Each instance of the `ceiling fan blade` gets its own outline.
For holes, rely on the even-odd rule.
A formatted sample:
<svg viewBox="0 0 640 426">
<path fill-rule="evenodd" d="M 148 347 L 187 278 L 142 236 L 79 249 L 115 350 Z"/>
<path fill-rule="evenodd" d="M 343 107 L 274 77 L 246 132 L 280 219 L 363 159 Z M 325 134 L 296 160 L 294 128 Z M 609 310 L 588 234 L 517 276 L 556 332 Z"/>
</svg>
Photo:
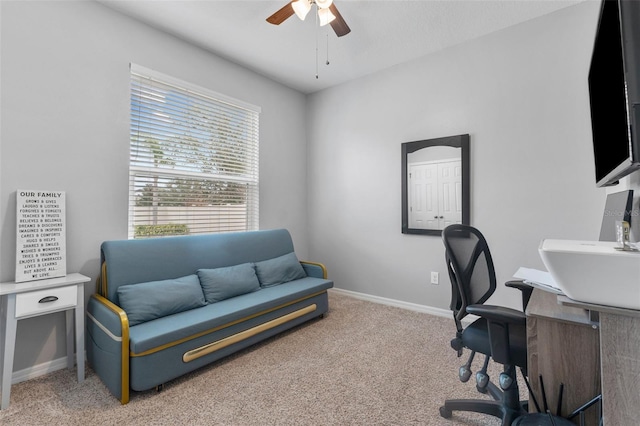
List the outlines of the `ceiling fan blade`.
<svg viewBox="0 0 640 426">
<path fill-rule="evenodd" d="M 333 29 L 338 37 L 344 36 L 344 35 L 348 34 L 351 30 L 345 21 L 333 2 L 329 8 L 330 10 L 336 18 L 330 24 Z"/>
<path fill-rule="evenodd" d="M 292 6 L 293 0 L 284 6 L 272 15 L 265 20 L 270 23 L 275 25 L 279 25 L 287 19 L 294 14 L 294 10 Z"/>
</svg>

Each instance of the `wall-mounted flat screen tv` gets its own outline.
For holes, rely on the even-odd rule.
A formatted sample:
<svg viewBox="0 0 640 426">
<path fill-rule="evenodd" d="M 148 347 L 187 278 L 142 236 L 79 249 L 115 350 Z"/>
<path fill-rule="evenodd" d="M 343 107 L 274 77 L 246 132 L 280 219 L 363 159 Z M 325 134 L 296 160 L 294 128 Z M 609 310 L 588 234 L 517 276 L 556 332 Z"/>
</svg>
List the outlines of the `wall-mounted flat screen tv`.
<svg viewBox="0 0 640 426">
<path fill-rule="evenodd" d="M 637 125 L 640 121 L 640 34 L 640 2 L 627 0 L 603 0 L 601 7 L 588 78 L 596 181 L 598 187 L 614 185 L 619 179 L 640 168 L 640 145 Z"/>
</svg>

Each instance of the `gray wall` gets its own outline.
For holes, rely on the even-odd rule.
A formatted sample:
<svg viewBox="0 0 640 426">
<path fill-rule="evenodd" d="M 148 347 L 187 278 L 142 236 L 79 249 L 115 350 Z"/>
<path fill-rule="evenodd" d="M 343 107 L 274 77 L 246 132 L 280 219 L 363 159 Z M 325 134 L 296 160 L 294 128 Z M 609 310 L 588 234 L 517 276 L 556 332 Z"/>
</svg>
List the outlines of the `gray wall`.
<svg viewBox="0 0 640 426">
<path fill-rule="evenodd" d="M 536 250 L 542 237 L 597 239 L 605 194 L 594 186 L 586 78 L 598 7 L 591 1 L 307 97 L 251 72 L 91 2 L 0 2 L 0 121 L 0 280 L 13 280 L 15 255 L 15 189 L 57 189 L 67 191 L 67 269 L 97 277 L 100 242 L 127 236 L 128 107 L 128 63 L 133 62 L 261 106 L 261 228 L 286 227 L 292 231 L 299 256 L 325 263 L 338 288 L 447 309 L 450 293 L 440 238 L 400 234 L 400 143 L 464 133 L 471 134 L 472 223 L 485 232 L 495 258 L 499 281 L 507 281 L 518 266 L 542 267 Z M 57 315 L 52 325 L 49 318 L 20 321 L 16 370 L 63 357 L 63 315 Z M 518 294 L 500 289 L 493 301 L 518 306 Z M 441 272 L 441 285 L 429 285 L 429 271 Z"/>
<path fill-rule="evenodd" d="M 1 2 L 1 59 L 2 63 L 0 107 L 2 122 L 0 137 L 0 280 L 13 281 L 15 270 L 15 189 L 46 189 L 67 191 L 67 271 L 83 273 L 95 279 L 99 272 L 99 246 L 103 240 L 127 238 L 129 127 L 129 62 L 135 63 L 262 107 L 260 126 L 260 228 L 286 227 L 291 231 L 299 257 L 308 258 L 306 174 L 305 96 L 297 92 L 183 42 L 131 20 L 95 2 Z M 19 321 L 15 371 L 64 356 L 63 314 Z M 86 286 L 87 293 L 94 293 L 92 282 Z"/>
<path fill-rule="evenodd" d="M 543 238 L 598 239 L 605 192 L 595 188 L 588 99 L 587 76 L 598 11 L 597 2 L 587 2 L 310 96 L 308 102 L 308 117 L 315 117 L 308 123 L 309 159 L 309 215 L 312 258 L 325 263 L 337 287 L 378 296 L 447 309 L 451 290 L 445 267 L 442 241 L 437 237 L 401 234 L 400 181 L 400 144 L 404 142 L 469 133 L 471 148 L 471 222 L 485 234 L 493 254 L 499 282 L 508 281 L 519 266 L 543 268 L 536 249 Z M 500 286 L 491 302 L 520 306 L 518 292 Z M 440 272 L 440 286 L 429 284 L 430 271 Z"/>
</svg>

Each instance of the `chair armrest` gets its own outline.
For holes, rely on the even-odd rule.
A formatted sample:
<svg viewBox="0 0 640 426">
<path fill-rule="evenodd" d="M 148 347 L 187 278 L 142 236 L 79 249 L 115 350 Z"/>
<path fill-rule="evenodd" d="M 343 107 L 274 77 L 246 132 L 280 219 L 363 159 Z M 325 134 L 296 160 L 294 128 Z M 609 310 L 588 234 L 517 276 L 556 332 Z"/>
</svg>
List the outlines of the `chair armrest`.
<svg viewBox="0 0 640 426">
<path fill-rule="evenodd" d="M 518 289 L 522 292 L 522 310 L 525 311 L 530 299 L 534 288 L 531 285 L 527 284 L 522 280 L 515 280 L 511 281 L 505 282 L 505 286 Z"/>
<path fill-rule="evenodd" d="M 533 289 L 533 287 L 522 280 L 512 280 L 505 283 L 505 286 L 518 289 L 522 291 Z"/>
<path fill-rule="evenodd" d="M 504 365 L 514 365 L 511 349 L 510 335 L 511 337 L 510 327 L 516 327 L 516 329 L 526 326 L 526 318 L 524 313 L 513 309 L 499 306 L 483 305 L 470 305 L 465 309 L 470 313 L 486 319 L 491 350 L 491 356 L 495 361 Z"/>
<path fill-rule="evenodd" d="M 526 325 L 526 318 L 524 313 L 520 311 L 505 307 L 488 305 L 477 304 L 475 305 L 471 305 L 466 308 L 467 312 L 487 319 L 489 321 L 507 324 Z"/>
</svg>

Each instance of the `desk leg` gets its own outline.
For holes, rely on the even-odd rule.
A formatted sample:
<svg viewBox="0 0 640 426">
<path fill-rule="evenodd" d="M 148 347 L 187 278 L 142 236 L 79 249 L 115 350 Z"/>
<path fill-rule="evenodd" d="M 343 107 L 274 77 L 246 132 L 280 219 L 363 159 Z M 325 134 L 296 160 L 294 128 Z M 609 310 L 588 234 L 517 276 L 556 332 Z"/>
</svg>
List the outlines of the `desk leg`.
<svg viewBox="0 0 640 426">
<path fill-rule="evenodd" d="M 636 317 L 600 312 L 601 327 L 600 331 L 602 360 L 603 412 L 606 426 L 638 424 L 640 414 L 640 336 L 638 332 L 640 325 L 640 317 Z"/>
<path fill-rule="evenodd" d="M 1 405 L 2 388 L 1 388 L 4 369 L 4 362 L 5 342 L 7 318 L 7 303 L 8 297 L 0 297 L 0 403 Z"/>
<path fill-rule="evenodd" d="M 75 329 L 76 343 L 77 375 L 79 383 L 84 381 L 85 375 L 85 369 L 84 365 L 85 357 L 85 345 L 84 304 L 84 283 L 78 283 L 77 300 L 77 304 L 75 310 Z"/>
<path fill-rule="evenodd" d="M 15 316 L 16 294 L 10 294 L 5 297 L 6 304 L 4 308 L 5 316 L 5 333 L 2 374 L 2 397 L 0 409 L 7 409 L 10 401 L 10 393 L 12 378 L 17 322 Z"/>
<path fill-rule="evenodd" d="M 598 330 L 585 325 L 572 324 L 558 320 L 539 317 L 528 317 L 527 322 L 528 362 L 528 372 L 532 389 L 542 409 L 542 394 L 539 381 L 539 374 L 543 377 L 547 400 L 550 409 L 555 415 L 559 394 L 560 383 L 564 384 L 561 415 L 565 416 L 600 393 L 600 346 Z M 587 426 L 597 426 L 599 421 L 595 407 L 585 413 Z M 529 410 L 536 409 L 532 402 Z M 577 416 L 573 422 L 579 424 Z"/>
<path fill-rule="evenodd" d="M 67 369 L 73 369 L 75 360 L 74 359 L 74 321 L 73 310 L 69 309 L 65 311 L 66 325 L 66 343 L 67 365 Z"/>
</svg>

